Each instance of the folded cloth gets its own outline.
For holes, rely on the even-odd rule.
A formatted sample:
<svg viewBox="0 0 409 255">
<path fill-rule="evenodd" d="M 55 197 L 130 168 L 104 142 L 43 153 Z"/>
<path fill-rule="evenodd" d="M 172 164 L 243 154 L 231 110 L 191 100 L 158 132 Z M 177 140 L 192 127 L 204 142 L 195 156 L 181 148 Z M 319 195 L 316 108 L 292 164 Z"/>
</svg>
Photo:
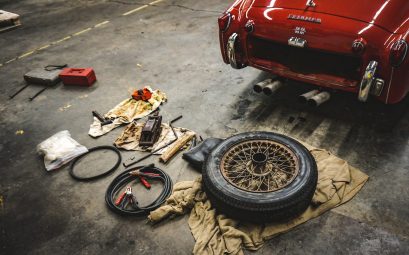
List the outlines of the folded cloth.
<svg viewBox="0 0 409 255">
<path fill-rule="evenodd" d="M 202 189 L 201 177 L 193 181 L 185 181 L 177 183 L 174 187 L 173 193 L 168 199 L 164 205 L 149 214 L 149 220 L 153 222 L 157 222 L 170 216 L 186 214 L 190 209 L 190 215 L 188 223 L 192 233 L 196 241 L 193 252 L 195 254 L 243 254 L 242 247 L 249 250 L 257 250 L 263 245 L 265 241 L 281 233 L 286 232 L 295 227 L 319 215 L 348 201 L 354 197 L 368 180 L 368 176 L 359 170 L 349 165 L 346 161 L 339 158 L 325 150 L 315 148 L 311 146 L 304 144 L 312 154 L 317 162 L 318 170 L 318 184 L 311 204 L 303 214 L 296 218 L 283 223 L 254 224 L 245 222 L 240 222 L 229 218 L 222 214 L 217 214 Z"/>
<path fill-rule="evenodd" d="M 176 138 L 172 131 L 168 123 L 161 123 L 162 130 L 157 142 L 151 147 L 143 147 L 139 146 L 139 141 L 144 123 L 130 123 L 126 128 L 120 136 L 115 140 L 114 145 L 118 148 L 127 150 L 144 151 L 153 151 L 164 146 Z M 175 132 L 179 138 L 183 136 L 186 132 L 194 132 L 186 128 L 174 127 Z M 160 155 L 166 152 L 172 146 L 168 146 L 158 151 L 155 155 Z"/>
<path fill-rule="evenodd" d="M 104 116 L 105 118 L 114 119 L 113 123 L 106 125 L 102 126 L 99 120 L 94 117 L 94 121 L 90 126 L 89 135 L 93 137 L 98 137 L 103 135 L 109 132 L 120 125 L 129 123 L 136 119 L 142 118 L 148 115 L 157 109 L 161 104 L 167 100 L 166 94 L 158 90 L 154 90 L 151 97 L 148 101 L 136 100 L 132 98 L 126 99 L 117 105 L 112 109 Z M 152 89 L 148 87 L 145 87 L 150 89 L 152 91 Z"/>
</svg>

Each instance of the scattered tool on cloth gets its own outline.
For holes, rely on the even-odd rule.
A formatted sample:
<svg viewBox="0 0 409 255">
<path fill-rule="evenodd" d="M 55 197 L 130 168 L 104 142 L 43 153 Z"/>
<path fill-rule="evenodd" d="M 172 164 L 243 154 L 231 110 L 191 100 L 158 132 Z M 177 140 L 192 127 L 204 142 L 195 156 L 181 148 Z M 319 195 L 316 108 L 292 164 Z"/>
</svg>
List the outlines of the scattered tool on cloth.
<svg viewBox="0 0 409 255">
<path fill-rule="evenodd" d="M 141 100 L 136 100 L 132 98 L 133 97 L 124 100 L 108 112 L 103 118 L 112 120 L 114 121 L 110 124 L 102 126 L 101 122 L 98 118 L 94 117 L 94 121 L 90 126 L 89 135 L 93 137 L 98 137 L 103 135 L 109 132 L 115 128 L 121 125 L 130 123 L 135 120 L 146 116 L 155 111 L 161 104 L 167 101 L 166 94 L 158 90 L 153 91 L 150 87 L 144 87 L 152 92 L 151 98 L 147 101 Z"/>
<path fill-rule="evenodd" d="M 166 163 L 190 141 L 197 135 L 193 132 L 185 132 L 182 136 L 177 139 L 174 144 L 160 156 L 160 161 L 164 163 Z"/>
<path fill-rule="evenodd" d="M 181 138 L 176 131 L 172 124 L 181 118 L 182 118 L 182 115 L 169 122 L 169 127 L 172 132 L 168 132 L 161 135 L 158 142 L 154 146 L 154 147 L 150 149 L 150 153 L 138 159 L 135 157 L 130 158 L 122 164 L 126 167 L 128 167 L 144 160 L 157 153 L 163 154 L 167 153 L 165 158 L 166 162 L 181 148 L 181 143 L 178 142 L 180 137 L 184 142 L 182 143 L 185 144 L 189 141 L 185 137 L 186 135 L 190 137 L 190 139 L 196 134 L 192 131 L 184 129 L 180 129 L 183 134 Z M 117 145 L 121 145 L 124 140 L 122 134 L 115 143 Z M 139 137 L 142 131 L 132 134 L 131 137 Z M 129 130 L 138 131 L 133 128 L 135 126 L 130 125 L 129 129 L 125 130 L 124 134 L 128 133 L 125 131 Z M 126 139 L 130 138 L 128 135 Z M 171 148 L 170 146 L 175 143 Z M 162 158 L 161 161 L 165 162 Z M 167 130 L 164 127 L 163 130 Z M 171 151 L 168 153 L 166 152 Z"/>
<path fill-rule="evenodd" d="M 60 68 L 61 69 L 67 66 L 67 64 L 62 65 L 48 65 L 43 68 L 35 69 L 29 72 L 24 75 L 24 79 L 26 82 L 26 84 L 16 91 L 16 92 L 9 96 L 10 99 L 12 99 L 24 90 L 31 84 L 41 85 L 45 86 L 32 96 L 28 98 L 32 101 L 34 99 L 42 93 L 48 88 L 58 84 L 60 82 L 59 73 L 61 72 Z"/>
<path fill-rule="evenodd" d="M 67 163 L 73 159 L 87 152 L 89 150 L 84 146 L 80 145 L 78 142 L 71 138 L 71 134 L 66 130 L 59 132 L 37 145 L 37 151 L 40 155 L 44 155 L 44 162 L 47 172 L 58 168 Z"/>
<path fill-rule="evenodd" d="M 115 140 L 114 145 L 118 148 L 126 150 L 140 151 L 144 152 L 149 151 L 154 151 L 166 144 L 175 139 L 175 136 L 169 124 L 165 123 L 161 123 L 161 132 L 159 137 L 155 144 L 151 146 L 140 146 L 139 142 L 143 127 L 145 123 L 137 123 L 133 122 L 127 126 L 119 137 Z M 194 132 L 188 129 L 179 127 L 173 127 L 177 137 L 181 137 L 187 132 Z M 170 148 L 166 147 L 156 152 L 155 155 L 161 155 Z"/>
<path fill-rule="evenodd" d="M 243 254 L 242 248 L 250 250 L 257 250 L 262 247 L 265 241 L 290 230 L 295 227 L 307 221 L 320 215 L 329 210 L 347 202 L 355 196 L 368 180 L 368 176 L 359 170 L 349 165 L 346 161 L 339 158 L 325 150 L 312 147 L 308 145 L 304 144 L 313 155 L 316 161 L 318 168 L 318 181 L 317 188 L 314 195 L 312 204 L 302 215 L 290 221 L 281 223 L 255 224 L 233 220 L 217 213 L 210 203 L 202 189 L 201 177 L 194 181 L 189 181 L 181 182 L 176 184 L 172 195 L 167 199 L 166 204 L 150 213 L 149 219 L 153 222 L 158 222 L 170 216 L 181 215 L 190 212 L 189 225 L 196 242 L 193 253 L 202 255 L 213 254 Z"/>
<path fill-rule="evenodd" d="M 101 114 L 96 111 L 92 111 L 92 115 L 98 119 L 101 123 L 101 126 L 104 126 L 112 123 L 113 121 L 113 120 L 103 117 Z"/>
<path fill-rule="evenodd" d="M 148 116 L 148 120 L 145 123 L 141 131 L 141 132 L 139 140 L 139 146 L 152 146 L 156 143 L 160 136 L 162 129 L 161 125 L 162 123 L 162 116 L 159 115 L 159 111 L 156 111 L 152 116 Z"/>
<path fill-rule="evenodd" d="M 68 85 L 68 86 L 72 85 L 77 86 L 86 86 L 88 87 L 93 85 L 96 81 L 96 76 L 94 71 L 93 68 L 65 68 L 60 72 L 59 76 L 62 81 L 64 85 Z"/>
<path fill-rule="evenodd" d="M 109 186 L 106 192 L 105 199 L 108 206 L 113 212 L 123 215 L 141 216 L 150 214 L 148 213 L 154 210 L 164 203 L 171 193 L 173 184 L 171 178 L 167 173 L 151 164 L 146 166 L 138 166 L 126 170 L 114 179 Z M 163 186 L 162 192 L 158 196 L 152 203 L 144 207 L 139 206 L 137 200 L 132 191 L 130 184 L 136 180 L 140 180 L 142 184 L 147 188 L 146 184 L 150 185 L 147 180 L 157 180 L 161 182 Z M 127 187 L 124 193 L 118 196 L 118 193 L 125 187 Z M 146 183 L 142 182 L 142 178 Z"/>
</svg>

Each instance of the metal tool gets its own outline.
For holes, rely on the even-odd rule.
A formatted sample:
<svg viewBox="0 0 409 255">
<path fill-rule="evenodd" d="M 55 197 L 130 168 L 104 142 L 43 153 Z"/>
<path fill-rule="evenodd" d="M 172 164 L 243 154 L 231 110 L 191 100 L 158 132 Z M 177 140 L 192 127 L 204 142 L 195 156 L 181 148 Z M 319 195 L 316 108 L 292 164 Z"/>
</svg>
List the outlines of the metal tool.
<svg viewBox="0 0 409 255">
<path fill-rule="evenodd" d="M 148 117 L 148 119 L 142 129 L 140 138 L 139 143 L 140 146 L 153 146 L 159 138 L 160 135 L 162 130 L 161 123 L 162 125 L 162 116 L 159 115 L 159 111 L 156 111 L 153 115 Z"/>
<path fill-rule="evenodd" d="M 101 122 L 101 126 L 104 126 L 112 123 L 113 121 L 110 119 L 108 119 L 104 117 L 99 113 L 96 111 L 92 111 L 93 116 L 95 117 Z"/>
<path fill-rule="evenodd" d="M 115 205 L 121 207 L 121 209 L 124 209 L 130 204 L 135 207 L 138 203 L 135 197 L 132 192 L 132 187 L 130 186 L 128 186 L 123 194 L 115 201 Z"/>
<path fill-rule="evenodd" d="M 123 165 L 124 167 L 128 167 L 140 162 L 148 158 L 153 155 L 157 152 L 169 146 L 178 140 L 178 136 L 173 127 L 172 124 L 183 117 L 182 115 L 181 115 L 176 118 L 170 121 L 169 124 L 173 133 L 175 137 L 173 140 L 157 149 L 151 152 L 147 155 L 141 158 L 137 159 L 134 158 L 136 157 L 132 157 L 127 160 L 127 162 L 124 162 Z"/>
</svg>

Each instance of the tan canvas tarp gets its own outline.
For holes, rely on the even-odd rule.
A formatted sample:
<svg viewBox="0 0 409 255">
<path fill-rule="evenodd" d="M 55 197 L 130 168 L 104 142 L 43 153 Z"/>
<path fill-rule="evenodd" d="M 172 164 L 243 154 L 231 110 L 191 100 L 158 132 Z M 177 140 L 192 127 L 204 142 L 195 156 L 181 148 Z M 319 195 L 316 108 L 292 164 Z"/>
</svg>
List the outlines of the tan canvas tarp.
<svg viewBox="0 0 409 255">
<path fill-rule="evenodd" d="M 351 166 L 345 161 L 322 149 L 317 149 L 310 146 L 306 145 L 316 160 L 318 168 L 318 182 L 312 203 L 308 209 L 301 215 L 297 218 L 284 223 L 272 223 L 259 225 L 233 220 L 221 214 L 216 214 L 202 189 L 201 182 L 201 177 L 194 181 L 188 181 L 180 182 L 175 185 L 173 193 L 164 205 L 151 213 L 149 219 L 153 222 L 157 222 L 170 216 L 184 214 L 190 211 L 190 215 L 188 223 L 196 242 L 193 253 L 202 255 L 213 254 L 243 254 L 242 249 L 255 250 L 259 249 L 265 241 L 281 233 L 288 231 L 297 226 L 323 213 L 348 201 L 356 195 L 368 179 L 368 176 L 359 170 Z"/>
</svg>

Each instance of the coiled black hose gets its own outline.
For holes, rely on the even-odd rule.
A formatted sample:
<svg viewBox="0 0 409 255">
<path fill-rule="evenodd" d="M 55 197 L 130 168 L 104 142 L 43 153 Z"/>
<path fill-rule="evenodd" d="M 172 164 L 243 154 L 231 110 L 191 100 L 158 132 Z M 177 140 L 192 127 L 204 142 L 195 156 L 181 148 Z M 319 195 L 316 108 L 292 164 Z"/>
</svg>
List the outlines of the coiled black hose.
<svg viewBox="0 0 409 255">
<path fill-rule="evenodd" d="M 150 164 L 152 165 L 134 167 L 126 170 L 115 178 L 111 183 L 108 188 L 106 192 L 105 200 L 109 208 L 116 213 L 124 215 L 128 215 L 141 216 L 146 215 L 150 212 L 158 208 L 162 204 L 163 204 L 170 195 L 172 191 L 173 184 L 171 179 L 169 175 L 162 170 L 154 166 L 154 164 Z M 131 182 L 139 179 L 139 177 L 130 173 L 135 170 L 139 170 L 142 176 L 147 179 L 160 180 L 163 184 L 163 189 L 159 196 L 155 199 L 152 203 L 145 207 L 140 207 L 136 205 L 132 207 L 127 208 L 123 208 L 120 206 L 115 205 L 115 197 L 118 197 L 118 193 L 128 184 Z M 148 173 L 155 174 L 155 176 L 149 176 Z M 145 172 L 148 175 L 144 175 Z"/>
<path fill-rule="evenodd" d="M 122 158 L 120 153 L 118 149 L 112 146 L 99 146 L 91 148 L 87 152 L 81 155 L 73 160 L 70 166 L 69 173 L 71 177 L 79 181 L 92 181 L 106 176 L 114 172 L 119 166 L 121 162 Z M 76 174 L 74 170 L 78 162 L 83 158 L 96 151 L 100 151 L 103 150 L 110 150 L 117 154 L 117 161 L 114 166 L 110 169 L 102 173 L 89 177 L 82 177 Z"/>
</svg>

